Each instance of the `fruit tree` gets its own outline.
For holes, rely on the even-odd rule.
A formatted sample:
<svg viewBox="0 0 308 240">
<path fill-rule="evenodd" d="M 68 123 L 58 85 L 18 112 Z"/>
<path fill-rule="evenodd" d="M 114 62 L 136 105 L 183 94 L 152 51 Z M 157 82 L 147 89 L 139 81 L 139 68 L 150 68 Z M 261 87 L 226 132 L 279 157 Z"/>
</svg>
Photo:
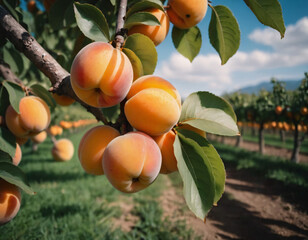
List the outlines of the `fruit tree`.
<svg viewBox="0 0 308 240">
<path fill-rule="evenodd" d="M 36 142 L 43 141 L 37 135 L 46 130 L 50 135 L 58 135 L 49 126 L 61 104 L 68 108 L 79 103 L 87 111 L 94 115 L 101 124 L 88 131 L 80 142 L 78 154 L 81 165 L 87 173 L 98 175 L 104 174 L 115 188 L 126 193 L 139 191 L 152 184 L 160 173 L 179 172 L 184 184 L 183 194 L 189 209 L 203 221 L 212 207 L 217 204 L 223 193 L 226 175 L 222 160 L 211 143 L 206 138 L 206 133 L 228 136 L 239 135 L 236 116 L 230 104 L 222 98 L 206 91 L 194 92 L 182 102 L 178 90 L 166 79 L 153 75 L 157 62 L 156 46 L 164 40 L 169 30 L 176 50 L 191 61 L 198 55 L 202 44 L 202 35 L 209 34 L 210 42 L 221 58 L 221 64 L 225 64 L 238 50 L 240 42 L 240 30 L 236 18 L 227 6 L 215 5 L 217 1 L 197 0 L 192 1 L 176 0 L 162 1 L 156 0 L 28 0 L 28 10 L 20 7 L 20 0 L 0 0 L 0 7 L 0 114 L 1 118 L 0 139 L 1 160 L 0 161 L 0 195 L 12 194 L 16 199 L 15 209 L 10 216 L 0 215 L 0 224 L 4 223 L 15 217 L 20 205 L 19 188 L 30 194 L 35 194 L 26 179 L 27 173 L 12 163 L 18 143 L 34 137 Z M 277 30 L 283 39 L 285 30 L 281 7 L 278 0 L 244 0 L 244 2 L 261 23 Z M 74 150 L 70 140 L 62 139 L 54 142 L 52 152 L 53 156 L 59 163 L 70 159 Z M 211 18 L 207 34 L 201 31 L 197 25 L 205 18 Z M 7 207 L 6 202 L 0 204 L 1 214 Z"/>
</svg>

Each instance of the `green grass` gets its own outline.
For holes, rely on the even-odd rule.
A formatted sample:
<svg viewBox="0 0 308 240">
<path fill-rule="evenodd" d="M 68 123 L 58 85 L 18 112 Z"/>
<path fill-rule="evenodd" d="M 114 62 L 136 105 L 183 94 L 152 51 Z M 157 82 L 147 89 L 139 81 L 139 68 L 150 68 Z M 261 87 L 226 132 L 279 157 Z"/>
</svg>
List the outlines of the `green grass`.
<svg viewBox="0 0 308 240">
<path fill-rule="evenodd" d="M 71 161 L 62 163 L 53 161 L 50 152 L 52 145 L 50 139 L 40 145 L 37 153 L 33 154 L 30 146 L 23 147 L 23 157 L 20 166 L 28 176 L 31 185 L 37 194 L 33 196 L 22 194 L 22 204 L 18 215 L 9 223 L 0 227 L 0 240 L 26 239 L 37 240 L 104 239 L 175 239 L 194 239 L 194 233 L 181 221 L 170 221 L 162 216 L 162 210 L 158 199 L 164 188 L 165 176 L 160 177 L 148 188 L 138 193 L 132 194 L 124 194 L 114 189 L 104 176 L 94 176 L 86 174 L 82 169 L 76 155 L 78 144 L 86 129 L 75 132 L 70 138 L 73 142 L 75 147 L 75 155 Z M 130 232 L 124 232 L 114 223 L 125 214 L 122 209 L 123 205 L 132 204 L 131 213 L 136 219 Z"/>
<path fill-rule="evenodd" d="M 287 134 L 285 138 L 285 142 L 282 142 L 280 138 L 279 132 L 273 133 L 271 133 L 265 132 L 264 137 L 265 144 L 272 146 L 283 148 L 285 148 L 291 150 L 293 149 L 293 136 L 288 134 Z M 258 143 L 258 137 L 257 135 L 253 136 L 250 131 L 245 131 L 243 135 L 243 139 L 246 141 L 249 141 Z M 308 154 L 308 138 L 307 135 L 301 146 L 300 151 L 302 153 Z"/>
</svg>

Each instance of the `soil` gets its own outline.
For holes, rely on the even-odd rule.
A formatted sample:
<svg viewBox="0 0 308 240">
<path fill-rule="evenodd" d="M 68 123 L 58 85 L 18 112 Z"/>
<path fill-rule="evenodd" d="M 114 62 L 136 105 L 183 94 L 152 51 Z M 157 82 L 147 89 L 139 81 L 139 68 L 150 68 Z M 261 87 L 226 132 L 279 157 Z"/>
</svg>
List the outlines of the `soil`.
<svg viewBox="0 0 308 240">
<path fill-rule="evenodd" d="M 172 219 L 181 219 L 186 221 L 187 225 L 195 231 L 203 240 L 222 239 L 272 240 L 281 239 L 308 239 L 308 217 L 307 212 L 298 210 L 296 205 L 282 199 L 279 194 L 282 189 L 280 185 L 271 184 L 267 181 L 253 176 L 244 171 L 238 171 L 229 167 L 227 169 L 227 176 L 225 192 L 217 207 L 213 207 L 207 218 L 205 223 L 201 220 L 195 217 L 185 206 L 185 201 L 182 194 L 178 192 L 176 188 L 169 186 L 161 198 L 162 206 L 166 215 Z"/>
</svg>

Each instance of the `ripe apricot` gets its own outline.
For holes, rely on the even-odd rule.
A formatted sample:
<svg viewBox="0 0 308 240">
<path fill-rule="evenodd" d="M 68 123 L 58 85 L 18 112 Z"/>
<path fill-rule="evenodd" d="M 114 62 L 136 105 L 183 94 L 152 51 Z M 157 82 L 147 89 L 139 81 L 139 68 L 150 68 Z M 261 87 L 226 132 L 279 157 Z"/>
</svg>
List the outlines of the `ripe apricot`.
<svg viewBox="0 0 308 240">
<path fill-rule="evenodd" d="M 51 133 L 49 134 L 53 136 L 60 135 L 63 133 L 63 129 L 62 127 L 57 125 L 55 125 L 51 126 L 48 130 L 48 132 Z"/>
<path fill-rule="evenodd" d="M 177 165 L 177 161 L 175 157 L 173 148 L 173 144 L 175 140 L 175 134 L 171 129 L 170 131 L 160 136 L 154 137 L 153 138 L 158 145 L 161 151 L 162 157 L 162 163 L 160 171 L 160 173 L 165 174 L 167 174 L 178 170 Z"/>
<path fill-rule="evenodd" d="M 276 106 L 275 111 L 276 114 L 279 115 L 282 113 L 283 109 L 281 106 Z"/>
<path fill-rule="evenodd" d="M 73 157 L 74 151 L 74 147 L 71 141 L 68 139 L 63 138 L 55 142 L 52 149 L 52 155 L 55 161 L 69 161 Z"/>
<path fill-rule="evenodd" d="M 94 42 L 85 47 L 76 55 L 71 68 L 71 84 L 74 91 L 79 98 L 84 102 L 94 107 L 108 107 L 113 106 L 121 102 L 126 96 L 131 86 L 133 79 L 133 68 L 127 56 L 121 51 L 113 47 L 111 44 L 102 42 Z"/>
<path fill-rule="evenodd" d="M 130 132 L 126 134 L 115 138 L 108 144 L 103 155 L 103 159 L 102 163 L 105 174 L 108 179 L 113 186 L 120 191 L 127 193 L 137 192 L 147 187 L 155 180 L 159 173 L 161 166 L 161 154 L 159 148 L 153 139 L 147 135 L 141 132 Z"/>
<path fill-rule="evenodd" d="M 150 9 L 144 10 L 144 12 L 148 12 L 152 14 L 159 20 L 160 24 L 160 26 L 154 26 L 139 24 L 141 25 L 136 25 L 130 28 L 127 35 L 131 35 L 135 33 L 140 33 L 145 35 L 151 39 L 155 45 L 156 46 L 160 44 L 166 37 L 168 33 L 169 29 L 169 19 L 167 14 L 163 11 L 159 9 L 152 8 Z"/>
<path fill-rule="evenodd" d="M 171 22 L 177 27 L 181 29 L 187 29 L 192 27 L 199 23 L 204 17 L 207 11 L 208 0 L 189 0 L 191 1 L 183 0 L 169 0 L 168 3 L 167 13 Z"/>
<path fill-rule="evenodd" d="M 121 135 L 116 129 L 109 126 L 96 126 L 88 131 L 83 137 L 80 142 L 78 151 L 78 155 L 81 165 L 86 172 L 90 174 L 101 175 L 105 173 L 102 166 L 102 160 L 105 149 L 109 142 Z"/>
<path fill-rule="evenodd" d="M 29 0 L 27 3 L 27 8 L 29 12 L 34 13 L 36 10 L 36 4 L 35 0 Z"/>
<path fill-rule="evenodd" d="M 42 132 L 32 137 L 31 139 L 33 142 L 38 144 L 44 142 L 47 136 L 47 132 L 46 131 L 42 131 Z"/>
<path fill-rule="evenodd" d="M 136 80 L 133 84 L 127 96 L 127 100 L 124 111 L 128 121 L 135 128 L 140 131 L 142 131 L 152 136 L 156 136 L 161 135 L 169 131 L 177 122 L 180 116 L 181 106 L 181 100 L 178 92 L 172 84 L 162 78 L 151 75 L 144 76 Z"/>
<path fill-rule="evenodd" d="M 308 108 L 307 107 L 303 107 L 300 109 L 300 113 L 304 116 L 306 116 L 308 113 Z"/>
<path fill-rule="evenodd" d="M 20 101 L 19 105 L 19 109 L 20 113 L 19 114 L 15 111 L 11 105 L 7 108 L 5 118 L 6 116 L 6 124 L 9 129 L 15 136 L 24 138 L 35 135 L 47 128 L 50 122 L 50 113 L 49 109 L 47 105 L 41 98 L 34 96 L 26 96 L 28 97 L 23 97 Z"/>
<path fill-rule="evenodd" d="M 17 164 L 18 166 L 22 158 L 22 152 L 20 147 L 18 143 L 16 143 L 16 149 L 15 154 L 12 160 L 12 163 L 17 166 Z"/>
<path fill-rule="evenodd" d="M 173 130 L 170 130 L 170 131 L 160 136 L 153 137 L 153 138 L 158 145 L 161 151 L 162 157 L 162 164 L 161 168 L 160 173 L 164 174 L 168 174 L 178 170 L 177 165 L 177 161 L 174 154 L 174 150 L 173 145 L 175 140 L 175 136 L 176 136 Z M 205 137 L 205 132 L 201 130 L 186 124 L 179 126 L 179 129 L 184 129 L 193 131 L 197 133 L 203 137 Z"/>
<path fill-rule="evenodd" d="M 68 106 L 75 102 L 76 101 L 72 98 L 68 96 L 64 95 L 58 95 L 57 93 L 53 93 L 52 95 L 57 104 L 63 106 Z"/>
<path fill-rule="evenodd" d="M 13 219 L 17 214 L 20 208 L 21 200 L 21 194 L 19 189 L 17 186 L 10 183 L 1 178 L 0 179 L 0 225 L 3 225 Z"/>
</svg>

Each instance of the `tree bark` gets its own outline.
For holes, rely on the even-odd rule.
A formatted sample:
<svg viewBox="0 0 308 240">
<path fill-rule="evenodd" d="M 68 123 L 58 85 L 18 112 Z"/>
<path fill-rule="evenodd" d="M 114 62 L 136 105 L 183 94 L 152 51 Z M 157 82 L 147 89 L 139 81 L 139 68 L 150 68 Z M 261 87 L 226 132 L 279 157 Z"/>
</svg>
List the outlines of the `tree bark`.
<svg viewBox="0 0 308 240">
<path fill-rule="evenodd" d="M 279 134 L 280 132 L 280 138 L 282 143 L 285 143 L 285 131 L 284 130 L 280 130 Z"/>
<path fill-rule="evenodd" d="M 240 147 L 241 146 L 243 141 L 243 137 L 242 136 L 244 131 L 244 127 L 243 127 L 240 129 L 241 135 L 237 136 L 236 142 L 235 146 L 238 147 Z"/>
<path fill-rule="evenodd" d="M 296 123 L 295 125 L 294 136 L 293 149 L 291 159 L 292 162 L 298 163 L 299 161 L 299 155 L 301 143 L 300 136 L 299 138 L 298 124 Z"/>
<path fill-rule="evenodd" d="M 262 122 L 260 123 L 259 132 L 259 152 L 262 156 L 263 155 L 265 150 L 264 135 L 264 123 Z"/>
</svg>

